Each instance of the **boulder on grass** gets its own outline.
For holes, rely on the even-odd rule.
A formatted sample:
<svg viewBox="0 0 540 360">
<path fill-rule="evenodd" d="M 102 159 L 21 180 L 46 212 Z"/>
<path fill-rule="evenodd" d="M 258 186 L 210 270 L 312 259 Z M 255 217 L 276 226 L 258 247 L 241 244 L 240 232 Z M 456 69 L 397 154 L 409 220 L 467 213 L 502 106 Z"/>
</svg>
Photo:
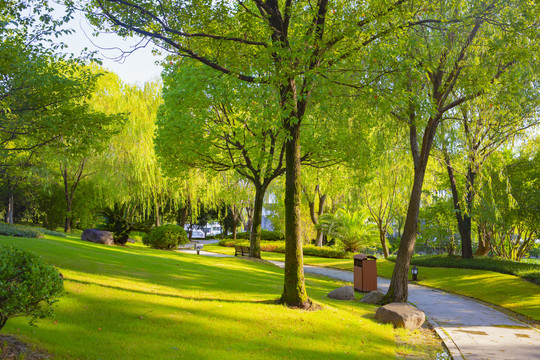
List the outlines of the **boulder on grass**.
<svg viewBox="0 0 540 360">
<path fill-rule="evenodd" d="M 354 290 L 352 286 L 346 286 L 339 288 L 332 291 L 327 295 L 330 298 L 341 300 L 354 300 Z"/>
<path fill-rule="evenodd" d="M 410 330 L 414 330 L 420 327 L 425 321 L 425 313 L 408 303 L 390 303 L 377 309 L 375 316 L 376 319 L 384 323 L 391 323 L 396 327 L 403 327 Z"/>
<path fill-rule="evenodd" d="M 81 236 L 81 240 L 97 243 L 102 244 L 111 245 L 114 243 L 113 240 L 113 235 L 111 232 L 94 229 L 88 229 L 83 232 Z"/>
<path fill-rule="evenodd" d="M 365 303 L 372 304 L 376 304 L 380 302 L 383 299 L 384 295 L 384 294 L 379 291 L 371 291 L 363 297 L 360 301 Z"/>
</svg>

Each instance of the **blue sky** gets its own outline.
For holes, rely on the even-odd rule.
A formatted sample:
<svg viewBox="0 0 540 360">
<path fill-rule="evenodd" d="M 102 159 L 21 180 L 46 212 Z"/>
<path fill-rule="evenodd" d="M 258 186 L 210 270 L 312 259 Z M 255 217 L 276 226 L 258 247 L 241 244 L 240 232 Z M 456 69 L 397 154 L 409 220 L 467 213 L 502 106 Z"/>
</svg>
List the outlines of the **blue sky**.
<svg viewBox="0 0 540 360">
<path fill-rule="evenodd" d="M 91 36 L 94 32 L 91 26 L 81 13 L 76 13 L 74 19 L 66 26 L 74 30 L 73 34 L 60 38 L 68 47 L 65 51 L 78 55 L 85 47 L 92 51 L 98 51 L 97 57 L 103 60 L 103 67 L 118 74 L 123 81 L 128 83 L 141 85 L 148 81 L 159 80 L 162 67 L 155 64 L 165 56 L 155 56 L 151 53 L 152 47 L 150 43 L 146 48 L 137 50 L 125 58 L 121 62 L 114 60 L 122 53 L 118 50 L 114 50 L 114 48 L 119 48 L 125 51 L 130 51 L 137 44 L 140 39 L 129 39 L 125 40 L 115 34 L 101 34 L 96 37 Z M 60 8 L 61 5 L 54 6 Z M 58 14 L 62 14 L 60 9 Z"/>
</svg>

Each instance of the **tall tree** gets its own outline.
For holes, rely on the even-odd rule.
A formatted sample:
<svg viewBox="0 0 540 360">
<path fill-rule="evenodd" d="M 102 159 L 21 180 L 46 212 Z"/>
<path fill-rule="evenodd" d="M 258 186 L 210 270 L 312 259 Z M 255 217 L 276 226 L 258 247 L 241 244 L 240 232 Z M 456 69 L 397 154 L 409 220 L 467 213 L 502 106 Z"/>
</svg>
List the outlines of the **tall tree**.
<svg viewBox="0 0 540 360">
<path fill-rule="evenodd" d="M 415 27 L 409 27 L 394 37 L 394 44 L 383 42 L 372 43 L 370 56 L 362 62 L 363 71 L 351 70 L 344 74 L 350 76 L 346 81 L 350 84 L 351 72 L 362 79 L 362 84 L 358 87 L 373 102 L 387 107 L 387 111 L 408 129 L 410 149 L 414 166 L 414 175 L 406 219 L 390 287 L 385 300 L 401 302 L 406 301 L 408 296 L 407 280 L 410 261 L 414 247 L 423 185 L 432 146 L 440 122 L 452 120 L 457 107 L 492 91 L 508 82 L 513 82 L 514 75 L 530 66 L 528 51 L 536 52 L 538 28 L 537 18 L 539 9 L 530 3 L 518 1 L 509 3 L 496 2 L 484 3 L 471 2 L 426 4 L 414 16 Z"/>
<path fill-rule="evenodd" d="M 327 76 L 347 59 L 358 56 L 370 44 L 375 43 L 395 30 L 410 26 L 408 15 L 412 7 L 401 6 L 407 2 L 402 0 L 369 2 L 332 2 L 325 0 L 299 2 L 270 0 L 255 0 L 248 2 L 219 2 L 201 6 L 196 2 L 185 2 L 182 7 L 172 3 L 136 2 L 128 0 L 96 0 L 88 2 L 86 8 L 93 23 L 101 29 L 116 31 L 122 35 L 137 34 L 152 40 L 161 47 L 181 57 L 193 59 L 230 77 L 249 83 L 268 87 L 275 99 L 276 118 L 287 136 L 285 156 L 286 178 L 285 194 L 286 248 L 284 290 L 281 298 L 282 302 L 292 306 L 305 307 L 310 306 L 304 283 L 300 214 L 301 187 L 300 180 L 301 153 L 300 148 L 301 130 L 310 111 L 311 95 Z M 401 20 L 397 14 L 406 18 Z"/>
<path fill-rule="evenodd" d="M 540 120 L 537 115 L 539 94 L 536 88 L 536 72 L 521 74 L 520 78 L 524 79 L 519 86 L 512 85 L 506 86 L 490 96 L 482 96 L 468 104 L 464 104 L 455 115 L 457 120 L 453 128 L 444 130 L 447 138 L 442 140 L 442 162 L 447 171 L 449 177 L 455 213 L 462 244 L 462 254 L 472 257 L 472 238 L 471 234 L 477 183 L 482 180 L 477 178 L 482 174 L 482 166 L 494 152 L 505 144 L 512 141 L 522 132 L 538 124 Z M 490 248 L 479 238 L 477 255 L 486 255 Z M 460 183 L 460 176 L 464 181 L 464 190 Z"/>
<path fill-rule="evenodd" d="M 260 102 L 250 101 L 247 107 L 246 102 L 262 94 L 256 86 L 245 86 L 242 82 L 224 78 L 221 73 L 199 66 L 176 65 L 169 67 L 164 79 L 164 103 L 160 111 L 156 144 L 156 149 L 162 160 L 174 167 L 179 163 L 194 167 L 203 167 L 219 171 L 233 170 L 252 183 L 255 190 L 253 205 L 253 219 L 250 230 L 250 256 L 260 258 L 260 240 L 263 204 L 266 191 L 273 180 L 285 172 L 284 162 L 286 137 L 284 131 L 272 121 L 270 114 L 275 113 L 271 108 L 272 93 L 266 94 L 265 101 Z"/>
</svg>

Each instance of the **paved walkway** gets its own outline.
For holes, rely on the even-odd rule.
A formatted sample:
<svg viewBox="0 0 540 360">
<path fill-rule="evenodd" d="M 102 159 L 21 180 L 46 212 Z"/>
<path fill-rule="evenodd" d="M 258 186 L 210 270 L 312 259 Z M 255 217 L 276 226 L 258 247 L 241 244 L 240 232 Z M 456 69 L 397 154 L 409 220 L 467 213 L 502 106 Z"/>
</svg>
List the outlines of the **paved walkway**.
<svg viewBox="0 0 540 360">
<path fill-rule="evenodd" d="M 462 359 L 473 360 L 488 359 L 492 360 L 505 359 L 540 359 L 540 331 L 533 328 L 500 312 L 468 298 L 421 286 L 409 284 L 409 301 L 420 309 L 424 311 L 436 330 L 443 340 L 455 360 Z M 353 283 L 353 272 L 315 267 L 306 265 L 303 270 L 307 273 L 322 275 Z M 387 292 L 390 280 L 378 277 L 378 289 L 383 292 Z M 227 255 L 201 251 L 201 255 L 220 257 L 231 257 Z M 270 261 L 283 269 L 284 262 Z M 185 252 L 195 253 L 192 249 Z"/>
</svg>

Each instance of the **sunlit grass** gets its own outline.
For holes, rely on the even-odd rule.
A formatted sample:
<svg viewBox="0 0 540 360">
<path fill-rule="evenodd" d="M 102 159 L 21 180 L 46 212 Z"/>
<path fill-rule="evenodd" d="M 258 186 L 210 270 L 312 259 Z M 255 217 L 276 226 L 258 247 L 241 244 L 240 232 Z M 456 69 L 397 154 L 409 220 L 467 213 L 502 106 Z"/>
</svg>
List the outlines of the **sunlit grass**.
<svg viewBox="0 0 540 360">
<path fill-rule="evenodd" d="M 372 321 L 375 307 L 358 302 L 344 302 L 328 299 L 326 293 L 344 284 L 324 277 L 306 277 L 307 293 L 323 308 L 318 311 L 294 310 L 274 303 L 281 293 L 283 286 L 283 270 L 271 265 L 231 258 L 215 258 L 149 249 L 138 244 L 122 247 L 98 245 L 71 238 L 48 237 L 41 239 L 0 237 L 0 244 L 12 243 L 19 247 L 33 250 L 58 267 L 65 277 L 66 295 L 59 301 L 55 318 L 40 321 L 37 328 L 29 327 L 25 319 L 19 318 L 9 320 L 2 332 L 14 334 L 23 340 L 45 348 L 57 359 L 325 359 L 387 359 L 407 351 L 418 351 L 424 355 L 415 354 L 421 358 L 441 350 L 438 345 L 421 346 L 419 350 L 408 350 L 394 340 L 398 337 L 407 338 L 409 333 Z"/>
<path fill-rule="evenodd" d="M 540 286 L 515 276 L 482 270 L 434 267 L 419 267 L 419 279 L 418 284 L 445 290 L 454 293 L 478 299 L 501 307 L 526 316 L 536 320 L 540 320 Z M 304 256 L 304 264 L 353 271 L 353 259 L 336 259 Z M 393 262 L 382 259 L 377 259 L 377 272 L 379 276 L 391 278 L 394 266 Z M 217 245 L 206 245 L 205 250 L 234 255 L 234 249 L 222 247 Z M 267 252 L 262 252 L 262 259 L 284 261 L 284 254 Z"/>
</svg>

